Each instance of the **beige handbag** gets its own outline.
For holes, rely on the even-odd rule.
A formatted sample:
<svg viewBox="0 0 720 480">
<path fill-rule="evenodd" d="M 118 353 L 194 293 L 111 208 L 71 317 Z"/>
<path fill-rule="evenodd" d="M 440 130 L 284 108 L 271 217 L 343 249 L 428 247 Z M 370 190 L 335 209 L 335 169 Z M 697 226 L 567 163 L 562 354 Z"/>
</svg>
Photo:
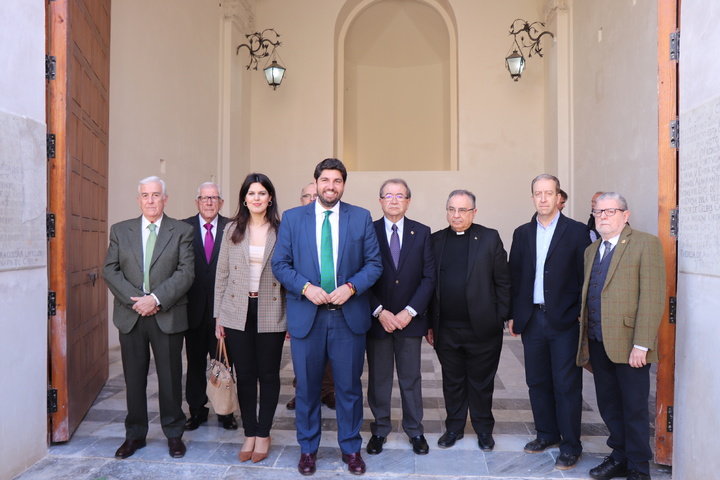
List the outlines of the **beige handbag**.
<svg viewBox="0 0 720 480">
<path fill-rule="evenodd" d="M 236 383 L 234 375 L 228 360 L 224 336 L 218 340 L 216 358 L 211 360 L 209 369 L 210 373 L 207 384 L 206 393 L 211 403 L 216 414 L 221 415 L 228 415 L 233 413 L 239 408 Z"/>
</svg>

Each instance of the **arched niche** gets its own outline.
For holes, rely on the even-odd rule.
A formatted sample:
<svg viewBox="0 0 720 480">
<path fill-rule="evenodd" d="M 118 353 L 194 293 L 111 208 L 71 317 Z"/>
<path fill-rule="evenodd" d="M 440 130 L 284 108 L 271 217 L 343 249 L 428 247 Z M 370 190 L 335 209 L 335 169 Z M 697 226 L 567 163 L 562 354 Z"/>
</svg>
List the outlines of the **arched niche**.
<svg viewBox="0 0 720 480">
<path fill-rule="evenodd" d="M 428 171 L 457 169 L 457 43 L 456 26 L 451 8 L 446 0 L 348 0 L 341 10 L 336 26 L 336 65 L 335 146 L 336 154 L 352 171 Z"/>
</svg>

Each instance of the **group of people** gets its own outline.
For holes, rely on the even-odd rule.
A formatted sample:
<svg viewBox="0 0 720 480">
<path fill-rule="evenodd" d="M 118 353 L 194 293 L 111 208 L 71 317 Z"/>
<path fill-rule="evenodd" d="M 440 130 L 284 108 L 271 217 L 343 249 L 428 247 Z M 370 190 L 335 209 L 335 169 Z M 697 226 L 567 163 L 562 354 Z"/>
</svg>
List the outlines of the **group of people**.
<svg viewBox="0 0 720 480">
<path fill-rule="evenodd" d="M 301 450 L 297 471 L 306 476 L 315 473 L 321 434 L 321 404 L 335 407 L 341 457 L 352 474 L 365 474 L 360 428 L 363 420 L 362 371 L 368 357 L 368 403 L 374 418 L 365 452 L 380 455 L 391 429 L 392 378 L 396 371 L 402 404 L 402 427 L 415 454 L 426 455 L 430 448 L 424 436 L 421 361 L 422 337 L 434 347 L 441 365 L 446 414 L 445 431 L 436 444 L 447 449 L 463 438 L 468 414 L 481 451 L 494 450 L 492 400 L 504 329 L 523 339 L 526 376 L 537 435 L 523 450 L 531 454 L 559 446 L 556 468 L 573 469 L 581 455 L 582 365 L 593 371 L 600 413 L 610 432 L 611 454 L 589 473 L 593 479 L 649 479 L 649 367 L 657 358 L 656 337 L 665 302 L 664 253 L 656 236 L 630 229 L 628 204 L 619 193 L 604 193 L 593 199 L 592 217 L 599 240 L 592 243 L 589 226 L 562 215 L 560 181 L 552 175 L 538 175 L 530 185 L 536 212 L 531 221 L 515 229 L 509 259 L 497 231 L 475 223 L 476 196 L 468 190 L 453 190 L 446 200 L 447 228 L 435 232 L 406 216 L 412 197 L 408 184 L 400 178 L 385 181 L 378 191 L 383 217 L 373 222 L 368 211 L 341 201 L 348 174 L 341 161 L 330 158 L 316 165 L 313 183 L 302 190 L 301 206 L 285 211 L 280 222 L 275 189 L 267 175 L 250 173 L 241 186 L 237 213 L 230 220 L 218 214 L 224 203 L 217 184 L 201 184 L 196 201 L 198 214 L 179 222 L 163 214 L 168 199 L 165 183 L 155 176 L 142 179 L 138 187 L 141 217 L 112 225 L 104 275 L 114 298 L 114 324 L 118 327 L 127 394 L 126 439 L 115 455 L 125 459 L 144 446 L 148 428 L 146 385 L 152 347 L 158 378 L 161 425 L 172 457 L 185 455 L 182 433 L 207 421 L 206 371 L 207 357 L 214 357 L 218 338 L 224 338 L 237 380 L 237 391 L 245 441 L 238 455 L 241 462 L 265 460 L 271 447 L 270 432 L 280 393 L 280 363 L 286 331 L 289 336 L 297 391 L 287 407 L 295 410 L 297 438 Z M 186 397 L 190 418 L 182 410 L 182 346 L 185 339 L 187 360 Z M 238 428 L 233 414 L 217 417 L 224 429 Z"/>
</svg>

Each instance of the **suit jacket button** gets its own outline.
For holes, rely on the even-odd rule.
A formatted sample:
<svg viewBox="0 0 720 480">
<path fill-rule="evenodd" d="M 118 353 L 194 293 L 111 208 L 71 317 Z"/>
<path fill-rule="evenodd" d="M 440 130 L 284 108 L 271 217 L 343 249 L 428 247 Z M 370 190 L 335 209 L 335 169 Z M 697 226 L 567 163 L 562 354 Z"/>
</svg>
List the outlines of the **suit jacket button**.
<svg viewBox="0 0 720 480">
<path fill-rule="evenodd" d="M 236 296 L 233 294 L 231 294 L 231 298 L 234 298 Z"/>
<path fill-rule="evenodd" d="M 273 301 L 276 301 L 278 299 L 275 297 L 273 297 Z"/>
<path fill-rule="evenodd" d="M 275 287 L 277 286 L 277 283 L 275 282 L 274 281 L 272 285 L 274 286 L 272 287 Z"/>
<path fill-rule="evenodd" d="M 231 281 L 233 282 L 231 283 L 236 284 L 236 281 L 234 280 Z"/>
<path fill-rule="evenodd" d="M 234 266 L 234 269 L 237 270 L 237 266 Z"/>
</svg>

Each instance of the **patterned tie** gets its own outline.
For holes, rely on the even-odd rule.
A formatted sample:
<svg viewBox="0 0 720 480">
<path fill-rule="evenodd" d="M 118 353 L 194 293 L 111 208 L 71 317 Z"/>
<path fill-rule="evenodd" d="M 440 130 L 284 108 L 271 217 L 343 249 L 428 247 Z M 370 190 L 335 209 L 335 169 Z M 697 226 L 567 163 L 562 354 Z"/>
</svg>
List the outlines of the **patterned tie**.
<svg viewBox="0 0 720 480">
<path fill-rule="evenodd" d="M 604 249 L 603 255 L 601 259 L 601 262 L 605 261 L 606 258 L 608 258 L 608 254 L 611 252 L 612 248 L 612 244 L 608 241 L 603 241 Z"/>
<path fill-rule="evenodd" d="M 152 262 L 152 257 L 157 237 L 156 230 L 156 226 L 153 222 L 148 225 L 150 232 L 146 243 L 144 263 L 144 279 L 143 279 L 145 291 L 149 293 L 151 292 L 149 278 L 150 271 L 150 267 Z"/>
<path fill-rule="evenodd" d="M 208 264 L 210 263 L 214 246 L 214 239 L 212 233 L 212 224 L 207 222 L 204 226 L 206 230 L 205 238 L 204 242 L 204 246 L 206 258 Z"/>
<path fill-rule="evenodd" d="M 333 256 L 333 250 L 331 228 L 329 216 L 332 212 L 331 210 L 325 210 L 325 218 L 322 225 L 321 246 L 321 287 L 328 293 L 332 292 L 335 288 Z"/>
<path fill-rule="evenodd" d="M 398 232 L 398 228 L 396 224 L 392 224 L 392 232 L 390 242 L 390 250 L 394 265 L 397 270 L 399 262 L 400 254 L 400 244 Z"/>
</svg>

